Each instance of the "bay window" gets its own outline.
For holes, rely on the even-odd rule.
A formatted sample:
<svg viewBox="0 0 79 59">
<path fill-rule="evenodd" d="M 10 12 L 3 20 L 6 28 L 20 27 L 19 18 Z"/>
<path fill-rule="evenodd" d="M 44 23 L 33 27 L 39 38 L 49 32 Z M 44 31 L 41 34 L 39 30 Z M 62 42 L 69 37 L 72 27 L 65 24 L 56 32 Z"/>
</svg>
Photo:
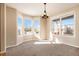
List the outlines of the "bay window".
<svg viewBox="0 0 79 59">
<path fill-rule="evenodd" d="M 34 32 L 37 34 L 41 33 L 40 32 L 40 20 L 34 20 Z"/>
<path fill-rule="evenodd" d="M 27 35 L 25 34 L 30 35 L 32 34 L 32 20 L 25 18 L 24 21 L 24 34 Z"/>
</svg>

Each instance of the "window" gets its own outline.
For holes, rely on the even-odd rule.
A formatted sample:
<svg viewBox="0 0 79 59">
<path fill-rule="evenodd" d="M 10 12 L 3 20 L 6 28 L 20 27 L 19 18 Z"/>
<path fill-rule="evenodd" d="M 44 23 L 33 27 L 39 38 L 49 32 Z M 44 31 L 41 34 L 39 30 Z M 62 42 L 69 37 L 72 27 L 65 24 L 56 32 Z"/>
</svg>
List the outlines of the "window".
<svg viewBox="0 0 79 59">
<path fill-rule="evenodd" d="M 17 26 L 18 24 L 17 28 L 17 32 L 18 30 L 17 34 L 20 35 L 22 34 L 22 18 L 19 16 L 17 20 Z"/>
<path fill-rule="evenodd" d="M 59 17 L 59 19 L 56 19 L 52 20 L 52 28 L 53 32 L 52 30 L 53 34 L 57 35 L 61 34 L 59 35 L 67 35 L 71 36 L 74 35 L 74 15 L 72 15 L 65 17 L 61 18 L 61 21 Z"/>
<path fill-rule="evenodd" d="M 60 19 L 56 19 L 52 21 L 53 25 L 52 30 L 53 30 L 53 34 L 59 35 L 60 31 L 59 32 L 60 26 Z"/>
<path fill-rule="evenodd" d="M 72 16 L 74 15 L 62 18 L 62 30 L 61 28 L 62 35 L 73 35 L 74 33 L 74 27 L 73 29 L 74 23 L 74 16 Z"/>
<path fill-rule="evenodd" d="M 35 20 L 34 23 L 34 30 L 36 34 L 39 34 L 40 32 L 40 20 Z"/>
<path fill-rule="evenodd" d="M 28 19 L 24 19 L 24 33 L 28 35 L 31 35 L 32 33 L 32 20 Z"/>
</svg>

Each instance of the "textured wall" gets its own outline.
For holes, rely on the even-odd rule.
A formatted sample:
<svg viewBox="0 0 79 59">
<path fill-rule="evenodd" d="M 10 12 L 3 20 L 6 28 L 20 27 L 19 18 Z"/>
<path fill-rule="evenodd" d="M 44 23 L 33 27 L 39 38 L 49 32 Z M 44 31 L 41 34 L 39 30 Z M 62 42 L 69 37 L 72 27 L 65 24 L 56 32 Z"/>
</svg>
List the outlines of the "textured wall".
<svg viewBox="0 0 79 59">
<path fill-rule="evenodd" d="M 16 36 L 17 32 L 16 31 L 16 24 L 17 14 L 15 9 L 8 7 L 6 7 L 6 21 L 7 19 L 6 24 L 6 45 L 7 47 L 10 46 L 16 45 Z"/>
</svg>

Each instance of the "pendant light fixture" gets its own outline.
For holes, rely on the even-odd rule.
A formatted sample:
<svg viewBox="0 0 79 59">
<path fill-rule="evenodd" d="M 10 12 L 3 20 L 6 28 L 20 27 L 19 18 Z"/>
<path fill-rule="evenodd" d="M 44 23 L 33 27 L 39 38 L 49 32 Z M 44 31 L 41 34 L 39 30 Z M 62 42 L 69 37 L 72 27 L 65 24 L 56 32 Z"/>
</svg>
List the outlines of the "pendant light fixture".
<svg viewBox="0 0 79 59">
<path fill-rule="evenodd" d="M 46 10 L 46 3 L 44 3 L 44 13 L 42 17 L 42 19 L 47 19 L 48 18 Z"/>
</svg>

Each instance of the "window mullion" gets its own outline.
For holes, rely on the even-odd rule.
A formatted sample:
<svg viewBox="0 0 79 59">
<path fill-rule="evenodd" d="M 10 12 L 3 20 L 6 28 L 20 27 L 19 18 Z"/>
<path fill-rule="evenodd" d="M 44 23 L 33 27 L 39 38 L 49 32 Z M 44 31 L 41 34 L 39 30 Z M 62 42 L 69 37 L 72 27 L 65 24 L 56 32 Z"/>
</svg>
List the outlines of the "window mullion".
<svg viewBox="0 0 79 59">
<path fill-rule="evenodd" d="M 60 34 L 58 35 L 62 35 L 62 18 L 60 16 Z"/>
</svg>

